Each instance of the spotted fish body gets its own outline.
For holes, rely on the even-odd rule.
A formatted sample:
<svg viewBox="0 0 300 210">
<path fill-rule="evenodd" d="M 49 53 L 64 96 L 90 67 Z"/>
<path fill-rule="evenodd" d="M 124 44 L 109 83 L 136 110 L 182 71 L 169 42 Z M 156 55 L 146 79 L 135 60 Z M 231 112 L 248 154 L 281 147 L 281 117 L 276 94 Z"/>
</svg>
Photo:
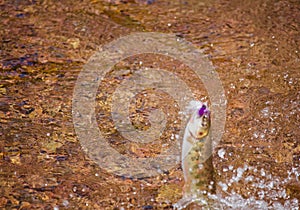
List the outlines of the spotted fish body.
<svg viewBox="0 0 300 210">
<path fill-rule="evenodd" d="M 210 112 L 207 103 L 202 103 L 198 101 L 193 101 L 188 108 L 188 110 L 193 112 L 188 122 L 186 127 L 182 145 L 182 154 L 181 158 L 184 177 L 185 183 L 183 191 L 183 198 L 174 205 L 174 208 L 181 209 L 186 207 L 191 203 L 199 203 L 203 206 L 208 206 L 205 197 L 207 193 L 213 191 L 211 183 L 213 179 L 212 174 L 213 174 L 212 161 L 210 157 L 211 153 L 211 142 L 209 137 L 210 121 Z"/>
</svg>

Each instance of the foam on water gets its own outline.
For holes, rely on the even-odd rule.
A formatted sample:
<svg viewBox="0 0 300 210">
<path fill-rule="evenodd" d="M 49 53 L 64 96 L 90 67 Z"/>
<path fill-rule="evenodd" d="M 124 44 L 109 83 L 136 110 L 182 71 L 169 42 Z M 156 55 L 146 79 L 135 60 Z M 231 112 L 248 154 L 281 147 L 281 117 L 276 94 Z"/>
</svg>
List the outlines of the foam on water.
<svg viewBox="0 0 300 210">
<path fill-rule="evenodd" d="M 290 209 L 291 210 L 298 210 L 299 208 L 299 201 L 296 199 L 285 200 L 284 204 L 279 203 L 281 202 L 275 201 L 271 204 L 263 200 L 258 200 L 253 197 L 250 197 L 246 199 L 241 196 L 241 195 L 234 193 L 230 195 L 225 197 L 222 197 L 218 195 L 212 195 L 209 197 L 222 205 L 221 209 L 244 210 L 254 209 L 267 210 L 271 209 L 282 210 Z"/>
</svg>

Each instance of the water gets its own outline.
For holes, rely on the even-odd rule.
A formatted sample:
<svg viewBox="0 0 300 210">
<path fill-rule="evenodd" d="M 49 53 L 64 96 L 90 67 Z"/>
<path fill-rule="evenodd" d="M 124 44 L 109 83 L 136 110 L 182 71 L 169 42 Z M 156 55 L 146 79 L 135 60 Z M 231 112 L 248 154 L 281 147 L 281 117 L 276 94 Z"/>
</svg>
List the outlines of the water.
<svg viewBox="0 0 300 210">
<path fill-rule="evenodd" d="M 222 81 L 227 100 L 225 133 L 220 143 L 214 147 L 213 163 L 216 192 L 209 199 L 220 203 L 223 209 L 299 209 L 300 193 L 299 177 L 300 151 L 299 137 L 300 105 L 299 69 L 300 5 L 299 1 L 288 0 L 248 1 L 177 1 L 157 0 L 150 3 L 138 1 L 121 1 L 111 5 L 107 1 L 85 0 L 80 2 L 66 1 L 61 2 L 49 0 L 41 2 L 33 1 L 1 1 L 0 79 L 0 208 L 81 209 L 172 209 L 172 205 L 182 197 L 183 174 L 179 164 L 155 177 L 136 179 L 116 176 L 101 168 L 87 156 L 75 133 L 72 117 L 72 96 L 77 77 L 90 56 L 102 45 L 132 32 L 149 31 L 173 33 L 190 41 L 203 51 L 212 62 Z M 209 100 L 206 88 L 189 68 L 173 58 L 151 55 L 140 55 L 123 60 L 105 77 L 97 94 L 96 116 L 99 128 L 105 135 L 110 146 L 120 153 L 131 158 L 145 158 L 154 157 L 174 144 L 179 134 L 181 120 L 178 106 L 171 97 L 164 93 L 149 89 L 137 96 L 137 100 L 130 107 L 131 114 L 130 118 L 137 129 L 146 130 L 150 127 L 148 116 L 150 112 L 161 106 L 167 117 L 166 128 L 158 140 L 146 144 L 129 141 L 117 133 L 110 114 L 111 95 L 121 82 L 131 77 L 135 70 L 142 68 L 161 68 L 177 74 L 190 88 L 196 99 Z"/>
</svg>

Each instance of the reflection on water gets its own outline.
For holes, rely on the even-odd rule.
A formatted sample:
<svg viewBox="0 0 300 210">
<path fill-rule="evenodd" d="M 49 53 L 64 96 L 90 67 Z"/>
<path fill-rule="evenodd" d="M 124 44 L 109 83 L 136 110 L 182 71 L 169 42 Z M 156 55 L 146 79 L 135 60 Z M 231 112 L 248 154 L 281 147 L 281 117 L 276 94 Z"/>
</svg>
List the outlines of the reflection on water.
<svg viewBox="0 0 300 210">
<path fill-rule="evenodd" d="M 89 158 L 80 144 L 73 128 L 72 113 L 72 95 L 77 76 L 87 60 L 100 46 L 128 33 L 138 31 L 171 32 L 187 39 L 203 50 L 215 67 L 223 84 L 228 102 L 226 129 L 222 140 L 215 148 L 213 159 L 216 194 L 211 195 L 211 199 L 221 203 L 224 209 L 299 209 L 300 192 L 299 175 L 300 154 L 299 129 L 300 94 L 299 89 L 300 47 L 300 2 L 291 0 L 246 1 L 178 1 L 155 0 L 150 4 L 140 1 L 117 1 L 111 4 L 107 1 L 85 0 L 80 2 L 62 1 L 0 1 L 1 10 L 0 77 L 0 158 L 0 207 L 6 209 L 66 209 L 129 209 L 171 209 L 173 204 L 182 197 L 183 175 L 179 164 L 169 171 L 163 171 L 160 176 L 141 179 L 133 179 L 115 176 L 102 169 Z M 160 106 L 168 117 L 164 133 L 152 143 L 131 142 L 119 135 L 113 124 L 110 111 L 111 94 L 115 87 L 128 78 L 140 67 L 160 68 L 176 73 L 190 87 L 196 99 L 205 99 L 207 92 L 202 82 L 198 80 L 190 69 L 178 61 L 154 55 L 139 55 L 120 62 L 104 80 L 97 94 L 97 122 L 111 146 L 122 154 L 137 158 L 154 156 L 173 145 L 179 131 L 179 110 L 173 99 L 165 93 L 150 89 L 138 95 L 130 108 L 132 124 L 140 130 L 149 128 L 148 114 Z M 124 72 L 120 75 L 113 74 L 120 69 Z"/>
</svg>

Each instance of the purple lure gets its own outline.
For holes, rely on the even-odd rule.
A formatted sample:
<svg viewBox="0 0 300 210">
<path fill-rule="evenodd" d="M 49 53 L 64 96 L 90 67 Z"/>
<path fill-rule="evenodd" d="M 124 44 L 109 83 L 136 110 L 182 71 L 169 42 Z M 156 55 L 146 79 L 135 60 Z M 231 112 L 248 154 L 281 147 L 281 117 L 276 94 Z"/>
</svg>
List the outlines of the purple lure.
<svg viewBox="0 0 300 210">
<path fill-rule="evenodd" d="M 207 113 L 208 112 L 207 107 L 205 105 L 201 105 L 203 106 L 199 109 L 198 113 L 201 118 L 205 113 Z"/>
</svg>

